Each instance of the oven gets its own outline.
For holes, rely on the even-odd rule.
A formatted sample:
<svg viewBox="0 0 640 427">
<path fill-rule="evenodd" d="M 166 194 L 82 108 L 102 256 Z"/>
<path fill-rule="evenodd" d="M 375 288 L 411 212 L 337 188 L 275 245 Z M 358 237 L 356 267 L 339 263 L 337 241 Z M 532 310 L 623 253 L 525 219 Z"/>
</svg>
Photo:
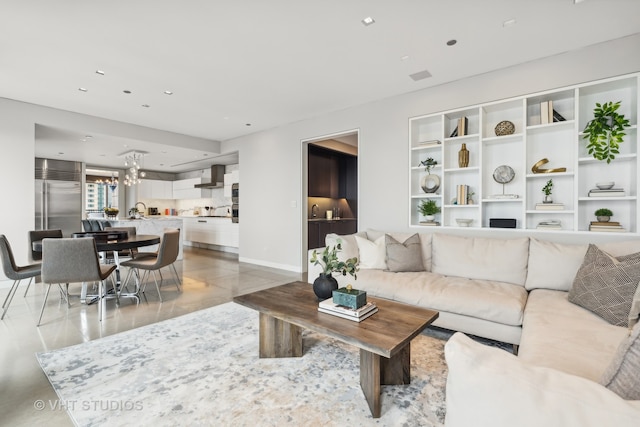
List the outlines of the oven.
<svg viewBox="0 0 640 427">
<path fill-rule="evenodd" d="M 239 201 L 239 184 L 237 183 L 233 183 L 231 189 L 231 195 L 232 203 L 236 203 L 236 205 Z"/>
<path fill-rule="evenodd" d="M 235 204 L 232 204 L 231 212 L 232 222 L 234 223 L 238 223 L 239 221 L 239 206 L 237 203 L 233 203 Z"/>
</svg>

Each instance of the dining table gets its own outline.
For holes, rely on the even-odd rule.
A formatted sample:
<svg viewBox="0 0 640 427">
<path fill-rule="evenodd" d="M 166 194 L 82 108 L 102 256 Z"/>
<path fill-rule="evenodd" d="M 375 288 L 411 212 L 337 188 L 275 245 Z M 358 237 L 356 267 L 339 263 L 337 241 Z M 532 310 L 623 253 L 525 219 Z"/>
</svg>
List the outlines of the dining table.
<svg viewBox="0 0 640 427">
<path fill-rule="evenodd" d="M 156 235 L 135 235 L 129 236 L 126 231 L 114 230 L 112 231 L 94 231 L 76 232 L 71 234 L 72 238 L 89 237 L 93 237 L 96 244 L 97 252 L 105 254 L 109 252 L 113 253 L 113 261 L 116 266 L 116 290 L 110 290 L 111 295 L 115 296 L 118 291 L 118 298 L 127 297 L 139 299 L 139 285 L 137 282 L 135 292 L 122 292 L 122 284 L 120 278 L 120 267 L 119 252 L 129 250 L 156 245 L 160 243 L 160 236 Z M 97 296 L 92 296 L 88 299 L 86 284 L 83 284 L 80 298 L 81 302 L 91 304 L 97 300 Z M 34 251 L 42 252 L 42 241 L 35 241 L 32 246 Z M 108 259 L 104 255 L 103 259 Z M 134 276 L 137 281 L 137 276 Z"/>
</svg>

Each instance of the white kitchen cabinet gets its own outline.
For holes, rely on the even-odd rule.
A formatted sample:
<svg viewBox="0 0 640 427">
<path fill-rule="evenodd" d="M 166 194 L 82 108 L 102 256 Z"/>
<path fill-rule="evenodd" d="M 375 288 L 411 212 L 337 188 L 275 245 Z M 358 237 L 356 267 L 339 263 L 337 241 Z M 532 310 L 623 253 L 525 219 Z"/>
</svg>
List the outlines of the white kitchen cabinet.
<svg viewBox="0 0 640 427">
<path fill-rule="evenodd" d="M 232 223 L 230 218 L 217 218 L 197 217 L 195 218 L 184 218 L 184 241 L 235 248 L 239 247 L 239 223 Z"/>
<path fill-rule="evenodd" d="M 212 197 L 212 190 L 204 188 L 195 188 L 195 185 L 205 182 L 209 178 L 192 178 L 173 181 L 173 199 L 189 199 L 208 198 Z"/>
<path fill-rule="evenodd" d="M 595 220 L 594 210 L 608 207 L 627 232 L 639 234 L 640 210 L 638 204 L 638 172 L 640 165 L 637 146 L 638 142 L 639 101 L 638 92 L 640 73 L 629 75 L 571 86 L 464 108 L 411 118 L 409 122 L 409 193 L 410 226 L 424 225 L 417 209 L 422 200 L 434 199 L 442 209 L 435 219 L 443 227 L 457 227 L 456 219 L 467 218 L 472 220 L 472 227 L 481 228 L 490 227 L 490 218 L 514 218 L 518 229 L 539 229 L 540 222 L 559 221 L 562 231 L 577 232 L 589 231 L 590 222 Z M 621 101 L 620 112 L 631 122 L 619 152 L 610 164 L 596 160 L 587 153 L 583 130 L 592 117 L 595 106 L 610 101 Z M 616 186 L 625 189 L 625 195 L 618 197 L 588 197 L 597 182 L 614 181 Z M 435 192 L 426 192 L 420 183 L 427 174 L 421 162 L 432 157 L 438 164 L 430 170 L 440 179 L 440 185 Z M 553 180 L 553 202 L 562 204 L 562 210 L 546 210 L 538 206 L 543 198 L 542 188 L 549 179 Z M 515 178 L 504 186 L 493 179 L 494 172 L 500 165 L 509 165 L 515 172 Z M 472 204 L 457 203 L 457 185 L 467 185 L 474 194 Z M 560 121 L 542 120 L 543 105 L 552 102 L 552 108 L 565 119 Z M 532 166 L 545 157 L 549 161 L 540 168 L 567 168 L 563 172 L 533 173 Z M 513 134 L 496 136 L 495 128 L 502 121 L 510 121 L 514 127 Z M 468 166 L 459 167 L 458 154 L 463 142 L 471 154 Z M 461 116 L 468 119 L 468 129 L 464 136 L 452 136 Z M 505 194 L 518 195 L 514 198 L 505 198 Z"/>
<path fill-rule="evenodd" d="M 137 184 L 138 199 L 174 199 L 172 181 L 143 179 L 140 184 Z"/>
</svg>

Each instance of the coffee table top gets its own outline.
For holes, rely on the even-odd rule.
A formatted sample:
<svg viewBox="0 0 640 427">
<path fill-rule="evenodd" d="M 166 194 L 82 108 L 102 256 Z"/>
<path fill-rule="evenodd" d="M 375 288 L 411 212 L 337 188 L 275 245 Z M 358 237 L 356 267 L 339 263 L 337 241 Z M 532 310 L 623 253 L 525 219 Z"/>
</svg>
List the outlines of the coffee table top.
<svg viewBox="0 0 640 427">
<path fill-rule="evenodd" d="M 318 303 L 311 284 L 303 282 L 293 282 L 287 284 L 235 297 L 234 302 L 306 329 L 321 333 L 357 347 L 388 358 L 393 356 L 432 322 L 438 318 L 439 312 L 384 299 L 367 296 L 368 301 L 374 301 L 378 307 L 379 311 L 365 320 L 357 322 L 317 311 Z"/>
</svg>

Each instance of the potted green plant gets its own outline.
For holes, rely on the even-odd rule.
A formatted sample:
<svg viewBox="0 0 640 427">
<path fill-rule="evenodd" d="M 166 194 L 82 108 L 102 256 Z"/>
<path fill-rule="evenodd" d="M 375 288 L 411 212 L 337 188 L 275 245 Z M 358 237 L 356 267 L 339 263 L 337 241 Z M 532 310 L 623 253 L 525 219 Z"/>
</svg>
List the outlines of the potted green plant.
<svg viewBox="0 0 640 427">
<path fill-rule="evenodd" d="M 435 166 L 436 166 L 438 162 L 432 158 L 430 157 L 425 160 L 420 162 L 421 166 L 425 166 L 425 170 L 430 174 L 430 170 Z"/>
<path fill-rule="evenodd" d="M 104 210 L 106 216 L 110 218 L 114 218 L 118 215 L 119 211 L 119 209 L 118 208 L 106 207 L 102 210 Z"/>
<path fill-rule="evenodd" d="M 551 179 L 547 181 L 547 183 L 543 186 L 542 191 L 545 196 L 543 200 L 543 203 L 552 203 L 553 201 L 551 195 L 552 195 L 553 181 L 552 179 Z"/>
<path fill-rule="evenodd" d="M 616 102 L 607 102 L 603 104 L 597 103 L 594 112 L 594 119 L 588 122 L 584 130 L 584 139 L 590 140 L 587 145 L 588 153 L 598 160 L 605 160 L 609 163 L 614 159 L 616 154 L 619 154 L 619 144 L 623 142 L 623 138 L 627 134 L 623 131 L 630 126 L 629 120 L 622 114 L 617 113 L 622 101 Z"/>
<path fill-rule="evenodd" d="M 338 285 L 337 281 L 332 275 L 332 273 L 339 273 L 344 276 L 348 274 L 357 279 L 358 266 L 359 262 L 357 257 L 349 258 L 343 261 L 338 259 L 338 252 L 342 250 L 342 245 L 340 239 L 334 247 L 325 247 L 321 254 L 316 250 L 313 251 L 310 261 L 313 265 L 321 265 L 322 271 L 313 283 L 313 290 L 320 301 L 332 297 L 333 290 L 338 289 Z"/>
<path fill-rule="evenodd" d="M 430 199 L 428 200 L 422 200 L 418 207 L 418 211 L 424 216 L 427 221 L 433 221 L 435 218 L 435 214 L 442 212 L 440 208 L 434 199 Z"/>
<path fill-rule="evenodd" d="M 600 208 L 595 211 L 595 217 L 596 215 L 598 221 L 601 222 L 609 222 L 611 216 L 613 216 L 613 212 L 610 210 L 606 208 Z"/>
</svg>

